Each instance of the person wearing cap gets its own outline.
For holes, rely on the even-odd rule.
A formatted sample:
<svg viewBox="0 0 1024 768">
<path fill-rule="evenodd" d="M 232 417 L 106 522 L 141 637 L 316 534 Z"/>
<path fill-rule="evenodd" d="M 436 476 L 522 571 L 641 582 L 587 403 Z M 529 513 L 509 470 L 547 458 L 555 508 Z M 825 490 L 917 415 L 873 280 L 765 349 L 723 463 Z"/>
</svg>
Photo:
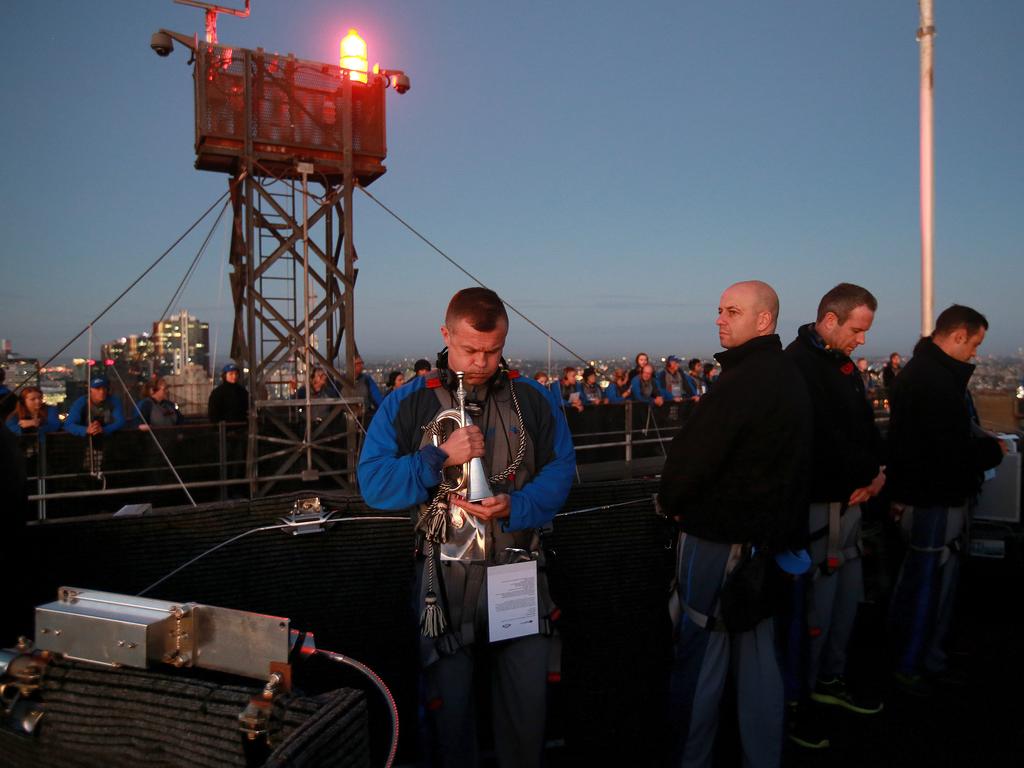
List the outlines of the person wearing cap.
<svg viewBox="0 0 1024 768">
<path fill-rule="evenodd" d="M 666 359 L 665 368 L 658 373 L 658 384 L 667 398 L 675 402 L 680 402 L 685 399 L 686 393 L 684 386 L 684 375 L 680 370 L 681 359 L 673 354 Z"/>
<path fill-rule="evenodd" d="M 125 418 L 120 400 L 109 395 L 110 384 L 106 376 L 96 376 L 91 379 L 89 393 L 81 396 L 72 404 L 63 428 L 72 434 L 82 437 L 95 437 L 112 433 L 125 426 Z"/>
<path fill-rule="evenodd" d="M 577 391 L 580 396 L 580 401 L 586 406 L 592 406 L 601 404 L 607 402 L 602 389 L 597 380 L 597 373 L 596 368 L 589 366 L 582 371 L 582 378 L 577 384 Z"/>
<path fill-rule="evenodd" d="M 423 376 L 430 372 L 432 367 L 429 361 L 421 358 L 416 361 L 413 367 L 414 373 L 414 377 Z"/>
<path fill-rule="evenodd" d="M 674 438 L 663 469 L 658 501 L 663 513 L 678 522 L 677 571 L 671 594 L 678 611 L 675 615 L 676 642 L 669 683 L 672 765 L 711 765 L 722 695 L 727 681 L 734 681 L 744 766 L 778 767 L 782 756 L 784 712 L 783 684 L 775 643 L 776 595 L 770 585 L 782 579 L 775 566 L 779 556 L 804 547 L 811 416 L 804 385 L 797 367 L 785 357 L 776 329 L 780 302 L 773 288 L 759 280 L 730 285 L 721 296 L 716 324 L 724 351 L 716 355 L 724 370 L 712 396 L 701 398 Z M 753 580 L 748 600 L 735 600 L 738 591 L 726 589 L 736 575 L 761 570 L 764 579 Z M 726 612 L 724 606 L 739 603 L 747 610 Z"/>
<path fill-rule="evenodd" d="M 881 711 L 882 702 L 845 682 L 847 651 L 859 605 L 864 598 L 860 540 L 862 504 L 880 493 L 886 479 L 881 463 L 881 437 L 851 353 L 864 342 L 873 322 L 878 300 L 865 287 L 841 282 L 821 297 L 815 322 L 801 326 L 784 354 L 798 367 L 805 383 L 813 415 L 808 525 L 812 570 L 793 584 L 793 604 L 802 606 L 789 617 L 786 675 L 788 713 L 787 734 L 792 742 L 808 748 L 828 747 L 830 740 L 812 703 L 842 708 L 865 716 Z"/>
<path fill-rule="evenodd" d="M 212 391 L 208 400 L 208 408 L 209 420 L 214 423 L 223 421 L 232 423 L 247 422 L 248 416 L 249 396 L 245 387 L 239 383 L 240 371 L 236 363 L 230 362 L 222 368 L 222 382 Z"/>
<path fill-rule="evenodd" d="M 240 382 L 241 372 L 235 362 L 228 362 L 222 369 L 222 382 L 211 392 L 208 402 L 209 421 L 215 424 L 221 422 L 225 423 L 227 473 L 228 477 L 235 479 L 245 477 L 246 452 L 249 406 L 249 392 Z M 245 497 L 239 484 L 230 486 L 229 495 Z"/>
</svg>

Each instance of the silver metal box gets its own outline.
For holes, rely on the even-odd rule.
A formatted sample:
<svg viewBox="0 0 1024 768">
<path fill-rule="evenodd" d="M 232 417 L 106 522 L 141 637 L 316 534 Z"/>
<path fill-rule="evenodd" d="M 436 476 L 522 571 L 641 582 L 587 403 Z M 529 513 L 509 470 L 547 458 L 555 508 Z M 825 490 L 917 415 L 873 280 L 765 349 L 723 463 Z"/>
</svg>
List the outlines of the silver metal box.
<svg viewBox="0 0 1024 768">
<path fill-rule="evenodd" d="M 274 663 L 287 664 L 290 641 L 290 621 L 285 618 L 192 603 L 179 603 L 61 586 L 57 601 L 36 607 L 36 647 L 73 659 L 112 666 L 148 667 L 155 663 L 168 663 L 180 667 L 199 667 L 265 680 Z"/>
<path fill-rule="evenodd" d="M 60 587 L 57 601 L 36 607 L 36 647 L 76 659 L 114 666 L 146 667 L 150 661 L 160 661 L 174 651 L 179 627 L 179 615 L 188 610 L 180 604 L 97 591 Z"/>
</svg>

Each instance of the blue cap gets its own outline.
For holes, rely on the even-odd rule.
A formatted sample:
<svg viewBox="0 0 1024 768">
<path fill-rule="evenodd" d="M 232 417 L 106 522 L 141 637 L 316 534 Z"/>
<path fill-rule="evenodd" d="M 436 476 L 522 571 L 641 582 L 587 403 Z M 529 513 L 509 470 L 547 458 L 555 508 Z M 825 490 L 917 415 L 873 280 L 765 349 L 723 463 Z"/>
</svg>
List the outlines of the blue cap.
<svg viewBox="0 0 1024 768">
<path fill-rule="evenodd" d="M 225 374 L 232 371 L 239 371 L 239 367 L 233 362 L 230 362 L 223 366 L 222 371 Z"/>
<path fill-rule="evenodd" d="M 109 388 L 110 384 L 108 379 L 104 376 L 95 376 L 90 382 L 90 388 Z"/>
<path fill-rule="evenodd" d="M 807 572 L 811 567 L 811 560 L 807 550 L 794 551 L 790 550 L 775 555 L 775 560 L 780 569 L 789 574 L 796 576 Z"/>
<path fill-rule="evenodd" d="M 666 360 L 666 363 L 677 362 L 677 363 L 681 363 L 683 361 L 679 357 L 674 355 L 670 355 Z"/>
</svg>

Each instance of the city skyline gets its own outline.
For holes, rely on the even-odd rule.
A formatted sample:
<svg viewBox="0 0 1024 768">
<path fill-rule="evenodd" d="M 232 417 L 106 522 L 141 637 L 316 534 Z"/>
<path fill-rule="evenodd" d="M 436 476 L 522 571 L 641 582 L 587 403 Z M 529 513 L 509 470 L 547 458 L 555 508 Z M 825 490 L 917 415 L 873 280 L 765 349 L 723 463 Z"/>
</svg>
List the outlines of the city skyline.
<svg viewBox="0 0 1024 768">
<path fill-rule="evenodd" d="M 919 248 L 917 206 L 917 3 L 878 0 L 836 5 L 801 0 L 777 9 L 740 1 L 710 4 L 650 2 L 625 13 L 616 3 L 521 3 L 513 11 L 468 2 L 335 4 L 314 0 L 279 5 L 257 0 L 249 20 L 220 17 L 220 41 L 334 63 L 341 34 L 351 25 L 361 29 L 373 61 L 409 72 L 412 90 L 388 96 L 388 172 L 369 190 L 448 254 L 584 358 L 652 351 L 708 357 L 719 349 L 713 323 L 718 294 L 734 280 L 755 277 L 773 283 L 783 300 L 779 334 L 787 342 L 813 314 L 819 295 L 841 279 L 861 283 L 877 294 L 881 306 L 864 350 L 868 357 L 911 352 L 919 330 Z M 164 2 L 18 4 L 10 10 L 16 34 L 4 51 L 8 96 L 21 107 L 0 129 L 5 145 L 17 148 L 3 180 L 3 266 L 12 277 L 0 290 L 0 335 L 14 340 L 17 352 L 45 360 L 148 266 L 226 189 L 226 176 L 193 171 L 192 77 L 181 49 L 160 60 L 148 48 L 149 35 L 159 27 L 201 33 L 202 12 Z M 1024 3 L 952 4 L 936 6 L 936 313 L 954 301 L 977 307 L 993 326 L 981 354 L 1017 354 L 1024 336 L 1016 274 L 1021 258 L 1024 104 L 1009 97 L 1019 71 L 1012 34 L 1024 21 Z M 470 282 L 368 199 L 357 193 L 355 235 L 361 273 L 356 298 L 356 340 L 365 357 L 432 356 L 440 344 L 437 331 L 447 297 Z M 164 306 L 209 229 L 206 222 L 93 330 L 94 340 L 122 337 Z M 232 332 L 225 217 L 181 298 L 210 323 L 211 354 L 222 360 Z M 544 357 L 547 339 L 514 317 L 507 351 L 514 356 Z M 62 359 L 86 354 L 84 337 Z"/>
</svg>

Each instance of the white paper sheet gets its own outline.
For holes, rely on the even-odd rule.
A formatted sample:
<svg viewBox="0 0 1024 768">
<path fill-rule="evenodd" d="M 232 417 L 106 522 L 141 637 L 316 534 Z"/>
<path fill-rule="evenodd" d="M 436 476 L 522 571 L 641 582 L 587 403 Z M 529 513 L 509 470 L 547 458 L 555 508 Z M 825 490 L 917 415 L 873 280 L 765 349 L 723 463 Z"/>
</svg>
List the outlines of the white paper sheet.
<svg viewBox="0 0 1024 768">
<path fill-rule="evenodd" d="M 487 571 L 487 593 L 490 642 L 495 642 L 539 633 L 539 616 L 537 582 L 537 561 L 529 561 L 507 565 L 489 567 Z"/>
</svg>

